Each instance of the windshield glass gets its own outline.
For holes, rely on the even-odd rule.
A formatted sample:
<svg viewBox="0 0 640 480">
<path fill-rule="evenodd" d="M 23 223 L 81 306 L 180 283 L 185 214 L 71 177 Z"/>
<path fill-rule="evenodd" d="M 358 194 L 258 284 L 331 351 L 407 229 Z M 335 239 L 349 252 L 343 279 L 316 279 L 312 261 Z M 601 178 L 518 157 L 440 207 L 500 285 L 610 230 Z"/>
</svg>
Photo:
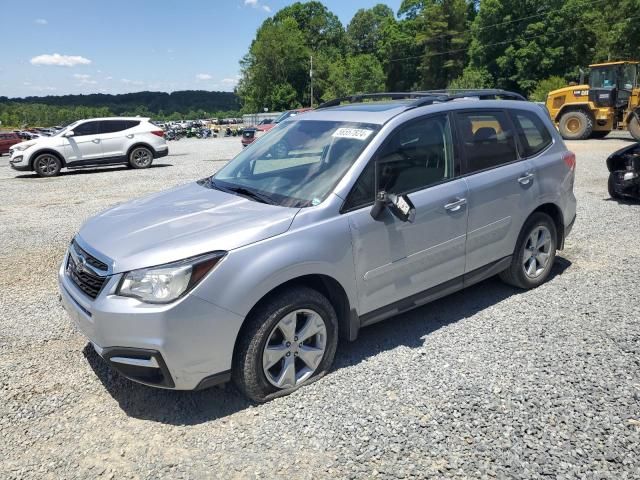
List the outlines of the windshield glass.
<svg viewBox="0 0 640 480">
<path fill-rule="evenodd" d="M 80 121 L 75 121 L 65 126 L 59 130 L 57 131 L 52 135 L 50 136 L 58 136 L 64 132 L 67 131 L 72 130 L 79 122 Z"/>
<path fill-rule="evenodd" d="M 593 68 L 590 73 L 590 86 L 593 88 L 612 88 L 616 86 L 616 67 L 612 66 L 607 67 Z"/>
<path fill-rule="evenodd" d="M 292 111 L 287 111 L 278 116 L 274 121 L 275 124 L 278 124 L 285 120 L 293 117 L 297 115 L 299 113 L 296 111 L 290 110 Z"/>
<path fill-rule="evenodd" d="M 214 187 L 243 194 L 252 198 L 283 206 L 300 208 L 319 204 L 326 198 L 378 131 L 379 126 L 369 124 L 328 121 L 299 120 L 286 122 L 273 129 L 240 154 L 211 178 Z"/>
<path fill-rule="evenodd" d="M 622 75 L 620 88 L 629 91 L 636 87 L 637 83 L 637 64 L 626 64 L 622 69 Z"/>
</svg>

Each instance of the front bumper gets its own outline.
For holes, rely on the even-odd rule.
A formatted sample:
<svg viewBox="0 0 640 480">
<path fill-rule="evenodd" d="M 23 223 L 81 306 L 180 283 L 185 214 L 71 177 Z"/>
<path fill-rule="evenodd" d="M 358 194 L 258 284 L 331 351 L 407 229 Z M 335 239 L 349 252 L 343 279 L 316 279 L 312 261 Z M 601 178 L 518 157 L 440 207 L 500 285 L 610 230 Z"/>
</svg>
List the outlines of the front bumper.
<svg viewBox="0 0 640 480">
<path fill-rule="evenodd" d="M 134 381 L 155 387 L 188 390 L 203 388 L 229 380 L 234 344 L 243 319 L 237 315 L 190 294 L 169 305 L 155 305 L 145 304 L 135 299 L 116 296 L 114 293 L 122 274 L 112 275 L 94 300 L 89 297 L 77 287 L 64 271 L 67 261 L 66 255 L 58 275 L 61 302 L 77 329 L 93 344 L 94 348 L 115 370 Z"/>
<path fill-rule="evenodd" d="M 13 152 L 9 161 L 11 168 L 18 171 L 27 171 L 31 169 L 27 157 L 23 155 L 23 152 Z"/>
</svg>

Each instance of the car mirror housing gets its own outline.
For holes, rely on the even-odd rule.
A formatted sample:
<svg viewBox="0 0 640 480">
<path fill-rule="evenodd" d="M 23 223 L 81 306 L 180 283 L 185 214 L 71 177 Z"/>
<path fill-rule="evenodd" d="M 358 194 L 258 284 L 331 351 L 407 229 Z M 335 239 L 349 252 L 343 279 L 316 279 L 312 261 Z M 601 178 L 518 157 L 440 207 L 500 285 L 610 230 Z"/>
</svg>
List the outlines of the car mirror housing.
<svg viewBox="0 0 640 480">
<path fill-rule="evenodd" d="M 72 130 L 65 132 L 62 136 L 67 138 L 75 136 L 74 135 L 74 131 Z"/>
<path fill-rule="evenodd" d="M 376 194 L 376 199 L 370 213 L 373 219 L 378 221 L 384 209 L 388 209 L 395 217 L 404 222 L 414 223 L 416 211 L 414 205 L 408 196 L 409 195 L 400 195 L 390 194 L 384 191 L 381 191 Z"/>
</svg>

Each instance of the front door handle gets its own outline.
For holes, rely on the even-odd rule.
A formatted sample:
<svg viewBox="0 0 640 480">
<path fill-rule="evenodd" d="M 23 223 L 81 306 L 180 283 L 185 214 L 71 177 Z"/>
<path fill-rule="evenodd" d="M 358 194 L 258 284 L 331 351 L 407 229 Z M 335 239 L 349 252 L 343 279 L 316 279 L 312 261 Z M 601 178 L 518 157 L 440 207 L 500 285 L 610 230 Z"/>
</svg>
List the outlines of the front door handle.
<svg viewBox="0 0 640 480">
<path fill-rule="evenodd" d="M 522 176 L 518 178 L 518 182 L 523 185 L 528 185 L 533 179 L 535 174 L 528 172 Z"/>
<path fill-rule="evenodd" d="M 134 138 L 134 135 L 133 134 L 129 134 L 125 136 L 127 137 L 126 138 L 130 139 Z"/>
<path fill-rule="evenodd" d="M 453 212 L 459 211 L 462 207 L 466 205 L 467 201 L 466 198 L 459 198 L 455 201 L 447 204 L 443 207 L 448 211 Z"/>
<path fill-rule="evenodd" d="M 99 144 L 100 143 L 100 139 L 93 139 L 92 142 L 96 144 Z"/>
</svg>

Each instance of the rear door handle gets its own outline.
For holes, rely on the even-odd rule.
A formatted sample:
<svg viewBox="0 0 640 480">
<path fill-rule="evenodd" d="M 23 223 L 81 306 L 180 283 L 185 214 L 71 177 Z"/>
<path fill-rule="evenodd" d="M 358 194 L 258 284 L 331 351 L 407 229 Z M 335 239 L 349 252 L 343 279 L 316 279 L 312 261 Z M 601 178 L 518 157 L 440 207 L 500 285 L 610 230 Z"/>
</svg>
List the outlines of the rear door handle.
<svg viewBox="0 0 640 480">
<path fill-rule="evenodd" d="M 447 204 L 446 203 L 444 207 L 447 211 L 454 212 L 459 211 L 462 207 L 466 205 L 467 201 L 466 198 L 460 198 L 455 201 Z"/>
<path fill-rule="evenodd" d="M 131 139 L 135 137 L 134 136 L 133 134 L 130 134 L 126 135 L 126 139 L 127 138 Z"/>
<path fill-rule="evenodd" d="M 518 178 L 518 182 L 523 185 L 526 185 L 530 183 L 533 179 L 535 174 L 528 172 L 524 175 Z"/>
<path fill-rule="evenodd" d="M 96 144 L 99 144 L 100 143 L 100 139 L 93 139 L 92 142 Z"/>
</svg>

